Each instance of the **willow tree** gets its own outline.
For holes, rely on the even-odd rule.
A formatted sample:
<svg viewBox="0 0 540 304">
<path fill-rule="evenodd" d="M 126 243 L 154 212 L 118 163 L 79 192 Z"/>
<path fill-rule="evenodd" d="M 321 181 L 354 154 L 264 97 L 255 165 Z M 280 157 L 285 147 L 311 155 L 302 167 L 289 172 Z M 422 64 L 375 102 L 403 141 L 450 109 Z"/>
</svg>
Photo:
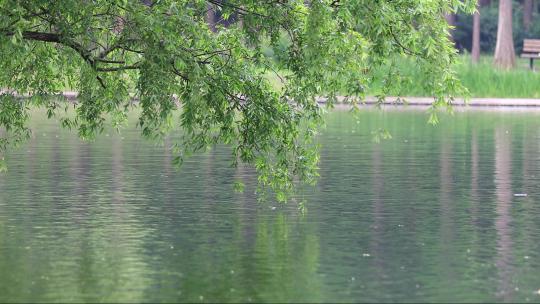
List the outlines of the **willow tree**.
<svg viewBox="0 0 540 304">
<path fill-rule="evenodd" d="M 434 96 L 434 107 L 448 103 L 463 90 L 450 67 L 455 57 L 444 16 L 462 10 L 473 11 L 474 1 L 448 0 L 425 1 L 407 0 L 386 1 L 364 0 L 355 1 L 321 0 L 258 1 L 254 0 L 157 0 L 153 1 L 103 0 L 24 1 L 20 0 L 0 0 L 0 87 L 3 91 L 0 100 L 0 129 L 4 129 L 1 144 L 2 150 L 27 138 L 31 133 L 27 126 L 29 107 L 44 107 L 51 118 L 56 115 L 64 127 L 76 129 L 81 137 L 90 139 L 101 132 L 109 121 L 118 126 L 124 122 L 128 112 L 135 108 L 142 135 L 158 139 L 175 129 L 181 136 L 174 148 L 179 164 L 185 156 L 223 142 L 231 147 L 233 162 L 251 163 L 257 170 L 261 187 L 275 190 L 279 200 L 285 199 L 297 181 L 313 182 L 317 175 L 318 153 L 313 141 L 323 113 L 316 97 L 326 96 L 331 104 L 338 94 L 350 96 L 349 102 L 361 101 L 379 69 L 390 71 L 384 80 L 387 89 L 400 84 L 399 65 L 388 69 L 401 57 L 410 57 L 431 78 L 425 86 Z M 235 15 L 240 22 L 213 30 L 207 24 L 208 8 L 219 11 L 221 18 Z M 78 92 L 74 118 L 64 114 L 61 90 L 71 88 Z M 281 59 L 277 62 L 263 55 L 264 48 L 270 48 Z M 274 73 L 283 83 L 278 87 L 271 85 L 267 76 Z"/>
</svg>

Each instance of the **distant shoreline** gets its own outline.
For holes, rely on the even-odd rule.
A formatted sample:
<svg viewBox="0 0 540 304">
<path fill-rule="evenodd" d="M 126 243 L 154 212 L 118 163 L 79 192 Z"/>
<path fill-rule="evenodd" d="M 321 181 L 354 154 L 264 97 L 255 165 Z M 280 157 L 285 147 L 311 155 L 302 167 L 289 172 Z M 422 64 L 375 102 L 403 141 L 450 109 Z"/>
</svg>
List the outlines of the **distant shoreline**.
<svg viewBox="0 0 540 304">
<path fill-rule="evenodd" d="M 466 101 L 462 98 L 456 98 L 452 103 L 453 106 L 466 107 L 540 107 L 540 99 L 510 98 L 471 98 Z M 432 97 L 399 97 L 406 102 L 396 102 L 398 97 L 392 96 L 388 96 L 382 104 L 386 106 L 431 106 L 434 100 Z M 377 97 L 370 96 L 365 98 L 364 102 L 358 105 L 377 105 Z M 346 97 L 338 97 L 337 105 L 338 104 L 348 105 L 342 102 Z M 325 98 L 319 98 L 317 101 L 324 104 L 327 99 Z"/>
<path fill-rule="evenodd" d="M 467 102 L 462 98 L 456 98 L 452 103 L 453 106 L 466 107 L 540 107 L 540 99 L 516 98 L 470 98 Z M 434 100 L 432 97 L 399 97 L 403 102 L 396 102 L 398 97 L 392 96 L 388 96 L 382 105 L 389 106 L 431 106 Z M 368 105 L 377 105 L 377 98 L 372 96 L 367 96 L 363 102 L 358 104 L 359 106 Z M 78 93 L 73 91 L 66 91 L 61 94 L 68 100 L 74 101 L 78 98 Z M 348 104 L 343 102 L 346 97 L 340 96 L 335 104 L 341 106 L 348 106 Z M 327 98 L 319 97 L 321 98 L 317 98 L 317 102 L 322 104 L 326 103 Z"/>
</svg>

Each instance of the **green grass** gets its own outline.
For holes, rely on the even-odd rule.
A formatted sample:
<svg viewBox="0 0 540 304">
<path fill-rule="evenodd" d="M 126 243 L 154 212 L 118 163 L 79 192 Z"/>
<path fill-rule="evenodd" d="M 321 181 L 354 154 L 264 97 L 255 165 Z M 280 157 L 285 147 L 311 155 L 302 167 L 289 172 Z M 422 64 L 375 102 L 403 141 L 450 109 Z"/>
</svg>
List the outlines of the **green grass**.
<svg viewBox="0 0 540 304">
<path fill-rule="evenodd" d="M 471 97 L 518 98 L 540 98 L 540 73 L 529 70 L 529 63 L 528 59 L 517 58 L 515 68 L 510 70 L 504 70 L 498 69 L 493 66 L 493 58 L 490 56 L 483 56 L 478 64 L 472 64 L 469 55 L 461 55 L 454 67 L 458 77 L 462 83 L 469 91 Z M 419 70 L 413 61 L 404 60 L 398 63 L 401 70 L 411 81 L 402 84 L 401 88 L 391 91 L 389 95 L 416 96 L 429 96 L 430 94 L 423 87 L 423 81 L 429 81 Z M 375 82 L 368 95 L 375 95 L 380 92 L 381 82 Z M 540 62 L 537 62 L 538 68 L 540 71 Z M 381 77 L 385 71 L 379 71 Z"/>
<path fill-rule="evenodd" d="M 516 68 L 508 71 L 500 70 L 493 67 L 493 61 L 492 57 L 482 57 L 478 64 L 472 65 L 468 56 L 464 56 L 460 58 L 460 63 L 456 65 L 456 71 L 464 86 L 468 88 L 472 97 L 502 97 L 525 98 L 540 98 L 540 73 L 531 71 L 528 66 L 529 62 L 528 59 L 517 59 L 516 63 Z M 536 64 L 540 70 L 540 62 L 536 62 Z"/>
<path fill-rule="evenodd" d="M 511 70 L 502 70 L 498 69 L 493 66 L 493 58 L 490 56 L 483 56 L 478 64 L 472 65 L 469 55 L 461 55 L 454 67 L 460 80 L 470 93 L 470 97 L 519 98 L 540 98 L 540 60 L 535 63 L 539 72 L 529 70 L 529 63 L 528 59 L 517 58 L 515 68 Z M 407 60 L 403 60 L 399 62 L 399 70 L 411 80 L 402 84 L 400 88 L 391 90 L 388 95 L 393 95 L 421 97 L 430 96 L 423 86 L 424 81 L 429 81 L 426 76 L 421 74 L 414 61 Z M 376 71 L 376 81 L 369 90 L 367 96 L 373 96 L 380 93 L 382 84 L 380 80 L 386 71 Z M 281 88 L 283 84 L 273 72 L 267 72 L 268 78 L 274 87 Z"/>
<path fill-rule="evenodd" d="M 510 70 L 504 70 L 495 68 L 493 64 L 493 57 L 489 56 L 483 56 L 478 64 L 472 64 L 469 55 L 462 55 L 454 67 L 458 77 L 462 83 L 469 91 L 471 97 L 517 98 L 540 98 L 540 73 L 530 70 L 528 59 L 517 58 L 515 68 Z M 429 92 L 426 92 L 422 85 L 422 81 L 411 81 L 402 86 L 399 93 L 403 96 L 429 96 Z M 421 75 L 419 70 L 412 61 L 400 61 L 401 70 L 406 72 L 410 79 L 415 80 L 425 79 L 425 75 Z M 377 84 L 375 84 L 374 89 L 372 93 L 377 93 Z M 540 71 L 540 62 L 537 62 L 538 67 Z M 391 93 L 397 94 L 398 92 L 395 91 Z"/>
</svg>

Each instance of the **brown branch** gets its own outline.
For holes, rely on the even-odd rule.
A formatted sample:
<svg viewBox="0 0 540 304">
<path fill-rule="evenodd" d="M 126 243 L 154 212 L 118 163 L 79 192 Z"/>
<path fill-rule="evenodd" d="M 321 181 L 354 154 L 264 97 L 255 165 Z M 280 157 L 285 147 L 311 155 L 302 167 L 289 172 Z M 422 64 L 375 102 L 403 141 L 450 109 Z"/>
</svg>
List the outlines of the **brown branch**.
<svg viewBox="0 0 540 304">
<path fill-rule="evenodd" d="M 332 7 L 339 7 L 340 5 L 340 0 L 335 0 L 329 5 Z"/>
<path fill-rule="evenodd" d="M 182 78 L 185 82 L 189 82 L 189 80 L 187 76 L 183 74 L 175 67 L 175 63 L 173 59 L 171 63 L 172 64 L 173 72 L 176 75 Z"/>
<path fill-rule="evenodd" d="M 414 55 L 420 57 L 422 57 L 422 54 L 413 51 L 403 45 L 399 40 L 393 31 L 392 25 L 391 27 L 390 25 L 389 29 L 392 36 L 396 44 L 403 49 L 403 51 L 409 55 Z"/>
<path fill-rule="evenodd" d="M 26 31 L 22 33 L 23 38 L 29 40 L 33 40 L 47 42 L 61 43 L 59 34 L 54 33 L 38 32 L 30 31 Z M 5 35 L 10 36 L 14 35 L 14 33 L 8 33 Z"/>
<path fill-rule="evenodd" d="M 119 46 L 120 49 L 130 52 L 141 54 L 145 54 L 145 52 L 144 51 L 132 49 L 126 46 Z"/>
<path fill-rule="evenodd" d="M 125 70 L 131 70 L 140 69 L 141 64 L 139 63 L 141 62 L 138 62 L 132 65 L 110 68 L 96 68 L 96 71 L 101 72 L 115 72 Z"/>
<path fill-rule="evenodd" d="M 102 78 L 98 75 L 96 75 L 96 78 L 104 90 L 105 88 L 106 90 L 106 87 Z"/>
<path fill-rule="evenodd" d="M 113 60 L 98 58 L 94 58 L 94 59 L 96 62 L 112 64 L 125 64 L 125 61 L 119 60 Z"/>
<path fill-rule="evenodd" d="M 118 46 L 120 45 L 116 44 L 112 46 L 103 50 L 97 57 L 98 58 L 104 58 L 110 53 L 116 49 L 120 47 Z"/>
</svg>

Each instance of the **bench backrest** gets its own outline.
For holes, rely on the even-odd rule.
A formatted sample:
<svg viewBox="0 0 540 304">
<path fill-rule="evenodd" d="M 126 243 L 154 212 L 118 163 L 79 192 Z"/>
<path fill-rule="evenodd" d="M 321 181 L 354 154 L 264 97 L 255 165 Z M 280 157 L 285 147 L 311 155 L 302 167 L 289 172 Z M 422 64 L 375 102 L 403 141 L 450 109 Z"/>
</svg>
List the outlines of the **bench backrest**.
<svg viewBox="0 0 540 304">
<path fill-rule="evenodd" d="M 523 48 L 523 52 L 526 53 L 540 53 L 540 39 L 524 39 Z"/>
</svg>

